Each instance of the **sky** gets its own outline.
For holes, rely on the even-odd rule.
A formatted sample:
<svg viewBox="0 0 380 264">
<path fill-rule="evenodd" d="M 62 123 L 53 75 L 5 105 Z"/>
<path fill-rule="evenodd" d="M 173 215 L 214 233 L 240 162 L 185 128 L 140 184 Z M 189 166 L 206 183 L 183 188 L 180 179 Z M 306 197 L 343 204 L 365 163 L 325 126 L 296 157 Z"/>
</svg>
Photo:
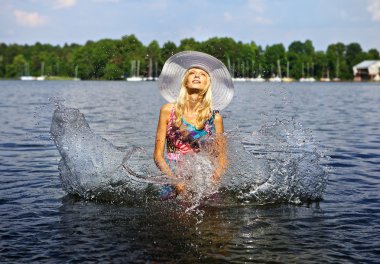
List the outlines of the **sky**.
<svg viewBox="0 0 380 264">
<path fill-rule="evenodd" d="M 311 40 L 317 50 L 325 51 L 329 45 L 339 42 L 347 44 L 357 41 L 365 51 L 374 47 L 380 51 L 380 0 L 21 0 L 0 0 L 0 42 L 8 44 L 15 43 L 20 44 L 49 43 L 55 45 L 61 45 L 73 43 L 82 44 L 89 40 L 95 41 L 107 38 L 120 40 L 122 36 L 134 34 L 145 45 L 156 39 L 161 46 L 168 41 L 173 41 L 178 45 L 181 39 L 192 37 L 200 42 L 213 37 L 228 37 L 247 43 L 253 41 L 258 45 L 264 46 L 282 43 L 287 47 L 293 41 Z"/>
</svg>

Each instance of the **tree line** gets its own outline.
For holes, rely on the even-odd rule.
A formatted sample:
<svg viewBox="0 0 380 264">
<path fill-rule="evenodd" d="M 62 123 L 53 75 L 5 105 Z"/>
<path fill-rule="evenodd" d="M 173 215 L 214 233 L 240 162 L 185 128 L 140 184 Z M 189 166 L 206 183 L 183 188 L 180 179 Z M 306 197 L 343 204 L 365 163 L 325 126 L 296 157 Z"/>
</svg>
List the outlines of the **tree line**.
<svg viewBox="0 0 380 264">
<path fill-rule="evenodd" d="M 156 78 L 159 74 L 165 61 L 172 55 L 180 51 L 193 50 L 204 52 L 212 55 L 224 62 L 234 77 L 256 77 L 260 75 L 266 79 L 275 75 L 288 76 L 297 79 L 310 76 L 317 78 L 325 77 L 328 73 L 332 77 L 337 77 L 343 80 L 353 80 L 352 66 L 364 60 L 380 60 L 379 50 L 373 49 L 364 52 L 359 43 L 351 43 L 347 45 L 339 42 L 328 46 L 326 51 L 316 51 L 311 40 L 292 42 L 287 48 L 282 44 L 269 45 L 264 47 L 255 44 L 255 42 L 245 43 L 226 37 L 214 37 L 204 41 L 197 41 L 191 37 L 181 40 L 178 46 L 173 41 L 168 41 L 161 46 L 154 40 L 146 46 L 133 35 L 126 35 L 119 39 L 102 39 L 98 41 L 88 41 L 83 45 L 75 44 L 55 45 L 36 43 L 32 45 L 25 45 L 0 43 L 0 78 L 16 79 L 23 75 L 40 76 L 38 75 L 72 77 L 77 77 L 83 80 L 119 80 L 129 76 L 136 75 L 136 61 L 139 66 L 139 75 L 144 76 L 151 74 Z"/>
</svg>

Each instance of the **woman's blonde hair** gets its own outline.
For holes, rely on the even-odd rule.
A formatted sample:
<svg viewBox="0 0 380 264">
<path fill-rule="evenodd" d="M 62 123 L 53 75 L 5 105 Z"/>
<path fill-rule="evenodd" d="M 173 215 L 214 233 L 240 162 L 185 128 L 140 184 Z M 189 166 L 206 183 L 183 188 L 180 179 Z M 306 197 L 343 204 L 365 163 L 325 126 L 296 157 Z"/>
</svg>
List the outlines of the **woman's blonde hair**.
<svg viewBox="0 0 380 264">
<path fill-rule="evenodd" d="M 202 95 L 201 93 L 202 99 L 197 111 L 197 117 L 195 125 L 196 129 L 200 130 L 204 127 L 205 123 L 211 116 L 212 102 L 212 98 L 211 79 L 208 73 L 206 71 L 208 80 L 208 84 Z M 180 92 L 175 105 L 175 113 L 176 117 L 175 124 L 178 127 L 180 127 L 182 123 L 182 119 L 185 109 L 186 105 L 187 95 L 186 85 L 189 74 L 191 69 L 195 68 L 197 67 L 193 67 L 188 69 L 184 76 L 184 78 L 182 79 Z"/>
</svg>

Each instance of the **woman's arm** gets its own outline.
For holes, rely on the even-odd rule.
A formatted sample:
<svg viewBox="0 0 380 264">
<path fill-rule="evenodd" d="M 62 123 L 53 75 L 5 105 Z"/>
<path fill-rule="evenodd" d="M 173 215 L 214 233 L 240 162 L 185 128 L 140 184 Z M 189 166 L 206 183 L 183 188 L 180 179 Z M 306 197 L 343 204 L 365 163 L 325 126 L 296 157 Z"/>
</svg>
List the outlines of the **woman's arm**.
<svg viewBox="0 0 380 264">
<path fill-rule="evenodd" d="M 170 176 L 174 176 L 173 173 L 170 168 L 166 162 L 164 158 L 164 153 L 166 138 L 167 130 L 167 126 L 169 121 L 170 115 L 173 105 L 171 104 L 166 104 L 161 107 L 156 134 L 155 145 L 154 156 L 154 160 L 158 168 L 166 175 Z"/>
<path fill-rule="evenodd" d="M 161 109 L 157 128 L 156 135 L 154 155 L 154 160 L 158 168 L 167 176 L 174 177 L 174 175 L 168 164 L 166 162 L 164 158 L 164 153 L 165 145 L 166 141 L 167 127 L 172 109 L 174 104 L 165 104 Z M 183 183 L 175 184 L 177 194 L 185 192 L 185 187 Z"/>
<path fill-rule="evenodd" d="M 225 135 L 223 134 L 224 132 L 223 120 L 222 116 L 218 113 L 215 115 L 215 119 L 214 121 L 216 133 L 215 135 L 214 146 L 217 164 L 216 163 L 216 168 L 213 175 L 213 179 L 215 182 L 219 182 L 221 176 L 225 170 L 228 164 L 227 155 L 226 150 L 227 152 L 227 141 Z"/>
</svg>

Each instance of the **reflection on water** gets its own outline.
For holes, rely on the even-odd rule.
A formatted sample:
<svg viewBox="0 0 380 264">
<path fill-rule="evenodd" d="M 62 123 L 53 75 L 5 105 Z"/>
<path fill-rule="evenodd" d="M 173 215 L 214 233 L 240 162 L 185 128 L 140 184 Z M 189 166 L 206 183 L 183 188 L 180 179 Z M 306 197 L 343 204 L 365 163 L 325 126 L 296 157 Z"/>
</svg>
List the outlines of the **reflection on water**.
<svg viewBox="0 0 380 264">
<path fill-rule="evenodd" d="M 285 203 L 265 205 L 227 203 L 223 204 L 203 204 L 197 211 L 186 212 L 181 204 L 175 201 L 145 203 L 133 206 L 85 201 L 67 195 L 62 189 L 57 168 L 60 157 L 49 135 L 53 107 L 48 102 L 51 97 L 64 98 L 67 106 L 81 109 L 94 132 L 119 147 L 127 146 L 143 148 L 147 158 L 153 153 L 154 136 L 159 108 L 163 102 L 154 83 L 96 82 L 50 82 L 30 83 L 1 81 L 0 86 L 0 220 L 0 260 L 4 263 L 37 262 L 132 262 L 136 263 L 157 262 L 171 263 L 230 262 L 234 263 L 257 262 L 302 263 L 306 262 L 359 263 L 376 263 L 378 259 L 380 201 L 379 186 L 380 144 L 379 121 L 380 89 L 378 84 L 337 83 L 291 84 L 238 84 L 235 99 L 223 113 L 226 130 L 233 130 L 237 126 L 251 154 L 256 158 L 276 157 L 282 165 L 287 165 L 289 151 L 296 155 L 313 154 L 311 145 L 325 151 L 330 160 L 322 160 L 331 170 L 322 202 L 298 205 Z M 280 142 L 273 144 L 269 155 L 266 139 L 271 132 L 270 125 L 277 120 L 291 121 L 292 117 L 306 134 L 299 136 L 295 125 L 296 137 L 289 136 L 289 140 L 296 139 L 311 133 L 315 143 L 310 145 L 295 141 L 293 145 L 301 144 L 301 148 L 292 148 L 282 151 Z M 280 124 L 276 127 L 283 132 L 292 127 L 291 123 L 285 127 Z"/>
<path fill-rule="evenodd" d="M 290 262 L 314 261 L 319 262 L 322 258 L 327 261 L 335 259 L 334 254 L 323 250 L 327 243 L 336 247 L 332 233 L 326 232 L 326 228 L 331 228 L 331 221 L 325 222 L 324 213 L 321 209 L 313 207 L 294 207 L 285 205 L 271 206 L 252 206 L 206 207 L 203 219 L 200 223 L 196 224 L 196 216 L 186 213 L 173 203 L 151 203 L 145 207 L 132 208 L 116 205 L 86 203 L 82 201 L 73 201 L 67 197 L 60 209 L 61 218 L 54 230 L 58 230 L 56 236 L 61 237 L 65 243 L 59 246 L 59 251 L 50 253 L 62 259 L 69 254 L 76 251 L 77 261 L 104 259 L 115 262 L 121 261 L 142 262 L 151 261 L 166 262 L 174 259 L 180 262 L 193 263 L 210 260 L 232 262 L 280 260 L 285 259 Z M 299 236 L 306 236 L 303 240 L 299 241 Z M 93 252 L 90 256 L 86 252 Z M 349 256 L 342 259 L 349 260 Z M 107 258 L 103 255 L 107 252 Z"/>
</svg>

